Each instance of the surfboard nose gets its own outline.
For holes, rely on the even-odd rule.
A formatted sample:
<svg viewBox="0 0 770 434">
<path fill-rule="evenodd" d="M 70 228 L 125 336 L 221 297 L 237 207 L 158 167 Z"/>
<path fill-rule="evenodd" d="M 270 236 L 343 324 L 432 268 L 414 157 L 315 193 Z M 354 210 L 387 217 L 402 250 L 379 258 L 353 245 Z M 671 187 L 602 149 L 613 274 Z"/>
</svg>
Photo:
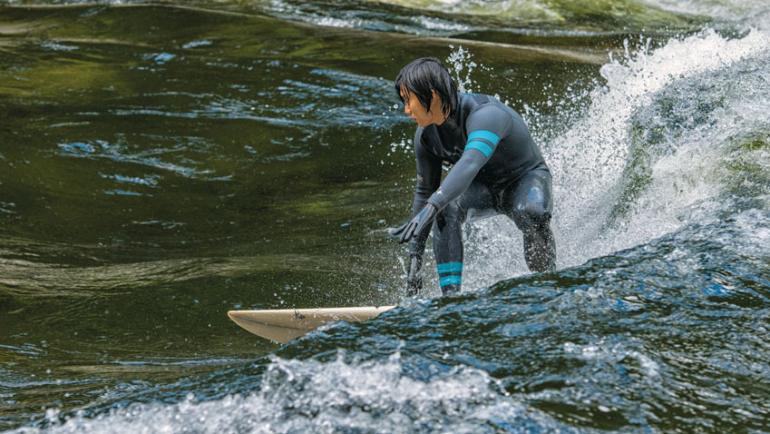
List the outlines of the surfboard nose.
<svg viewBox="0 0 770 434">
<path fill-rule="evenodd" d="M 232 310 L 227 312 L 229 318 L 239 326 L 252 333 L 279 343 L 284 343 L 301 336 L 326 323 L 341 320 L 355 322 L 367 320 L 396 306 L 367 306 L 359 307 L 318 308 L 310 309 L 278 309 L 256 310 Z"/>
<path fill-rule="evenodd" d="M 286 325 L 272 324 L 267 320 L 260 316 L 260 311 L 227 311 L 228 317 L 239 326 L 249 332 L 274 342 L 284 344 L 307 333 L 310 330 L 304 329 L 298 329 Z"/>
<path fill-rule="evenodd" d="M 239 319 L 244 317 L 243 312 L 243 311 L 232 310 L 227 312 L 228 317 L 235 322 L 238 318 Z"/>
</svg>

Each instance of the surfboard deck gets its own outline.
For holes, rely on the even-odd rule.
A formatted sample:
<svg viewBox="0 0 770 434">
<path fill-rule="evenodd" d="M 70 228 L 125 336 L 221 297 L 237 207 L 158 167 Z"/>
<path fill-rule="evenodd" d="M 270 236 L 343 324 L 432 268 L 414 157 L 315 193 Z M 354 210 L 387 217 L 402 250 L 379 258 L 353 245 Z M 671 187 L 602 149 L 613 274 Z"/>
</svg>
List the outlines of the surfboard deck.
<svg viewBox="0 0 770 434">
<path fill-rule="evenodd" d="M 228 311 L 229 318 L 242 328 L 254 334 L 278 343 L 285 343 L 304 335 L 326 323 L 342 320 L 352 322 L 359 322 L 367 320 L 397 306 L 365 306 L 363 307 L 345 307 L 294 309 L 240 310 L 234 310 Z"/>
</svg>

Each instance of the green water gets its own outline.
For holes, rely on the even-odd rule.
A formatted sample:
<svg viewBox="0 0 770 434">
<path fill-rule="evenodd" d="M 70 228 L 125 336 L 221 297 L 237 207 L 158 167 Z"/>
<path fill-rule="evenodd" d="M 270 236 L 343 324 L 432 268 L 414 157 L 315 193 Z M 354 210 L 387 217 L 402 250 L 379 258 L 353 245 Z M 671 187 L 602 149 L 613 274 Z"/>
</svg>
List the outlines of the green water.
<svg viewBox="0 0 770 434">
<path fill-rule="evenodd" d="M 0 323 L 6 349 L 0 353 L 13 391 L 6 425 L 54 404 L 71 409 L 90 402 L 106 387 L 141 381 L 161 382 L 270 351 L 275 346 L 239 331 L 224 315 L 228 309 L 397 303 L 402 297 L 400 247 L 386 239 L 384 229 L 407 217 L 411 184 L 411 155 L 403 145 L 412 128 L 398 113 L 390 79 L 412 58 L 429 55 L 445 58 L 452 51 L 445 40 L 309 26 L 256 15 L 167 6 L 7 8 L 0 15 L 1 114 L 5 120 L 0 131 L 3 212 Z M 536 81 L 562 88 L 593 69 L 600 55 L 584 50 L 521 49 L 514 46 L 474 45 L 475 62 L 494 66 L 494 71 L 479 78 L 479 88 L 496 81 L 500 93 L 534 105 L 548 98 Z"/>
<path fill-rule="evenodd" d="M 402 113 L 391 81 L 405 63 L 419 56 L 464 57 L 453 69 L 475 67 L 465 84 L 472 90 L 495 94 L 525 115 L 548 158 L 560 156 L 559 141 L 587 111 L 592 92 L 603 89 L 600 67 L 629 47 L 665 45 L 674 34 L 683 37 L 710 21 L 701 15 L 672 12 L 635 2 L 544 2 L 516 7 L 495 2 L 441 7 L 432 2 L 363 2 L 171 4 L 0 6 L 0 429 L 45 424 L 47 408 L 100 416 L 134 403 L 174 404 L 190 393 L 213 401 L 235 390 L 245 394 L 257 386 L 252 367 L 264 372 L 264 357 L 279 347 L 244 332 L 226 318 L 229 309 L 403 304 L 420 311 L 414 321 L 371 325 L 358 335 L 333 335 L 282 350 L 284 358 L 331 360 L 337 347 L 370 352 L 364 359 L 385 358 L 401 342 L 427 358 L 476 351 L 478 358 L 448 358 L 455 364 L 472 366 L 502 379 L 519 368 L 504 367 L 493 349 L 508 345 L 509 354 L 541 354 L 527 340 L 519 350 L 506 339 L 519 333 L 515 327 L 473 345 L 471 335 L 485 336 L 492 329 L 481 321 L 488 303 L 474 295 L 455 301 L 411 301 L 403 295 L 403 248 L 387 238 L 386 230 L 409 215 L 415 167 L 410 143 L 414 127 Z M 676 419 L 634 419 L 619 410 L 603 417 L 577 403 L 542 398 L 535 407 L 570 427 L 609 429 L 650 426 L 665 430 L 678 427 Z M 736 179 L 728 188 L 759 203 L 765 191 L 766 130 L 737 133 L 735 149 L 749 149 L 729 160 Z M 508 277 L 525 275 L 519 243 L 491 243 L 487 232 L 475 228 L 469 250 L 477 262 L 510 259 L 492 275 L 480 270 L 467 280 L 469 293 Z M 635 209 L 634 203 L 653 182 L 647 153 L 632 154 L 620 203 L 604 204 L 622 224 Z M 581 270 L 523 282 L 541 290 L 514 300 L 525 311 L 541 311 L 556 290 L 582 289 Z M 641 112 L 633 145 L 644 151 L 664 142 L 645 129 Z M 564 248 L 559 261 L 573 266 L 595 257 Z M 526 369 L 522 382 L 544 383 L 531 389 L 546 390 L 551 383 Z M 644 268 L 616 285 L 622 287 L 656 274 Z M 762 276 L 766 269 L 757 253 L 747 274 Z M 606 398 L 625 380 L 610 378 L 609 392 L 599 386 L 594 392 Z M 560 195 L 566 213 L 581 206 L 566 193 Z M 624 268 L 611 260 L 590 265 L 609 272 Z M 439 295 L 430 273 L 424 299 Z M 349 26 L 325 26 L 324 16 L 353 23 Z M 549 327 L 528 327 L 535 341 L 551 342 L 537 333 Z M 503 380 L 510 394 L 530 389 Z M 562 227 L 556 230 L 566 247 L 572 233 Z M 663 116 L 671 122 L 687 110 L 676 108 Z M 760 381 L 756 389 L 742 395 L 749 402 L 765 385 Z M 575 366 L 549 365 L 556 375 Z M 602 165 L 586 169 L 586 184 Z M 419 320 L 422 316 L 435 319 L 435 330 Z M 571 324 L 554 333 L 572 337 Z M 759 180 L 749 192 L 743 187 L 748 179 Z M 597 329 L 613 330 L 614 323 L 602 323 Z"/>
</svg>

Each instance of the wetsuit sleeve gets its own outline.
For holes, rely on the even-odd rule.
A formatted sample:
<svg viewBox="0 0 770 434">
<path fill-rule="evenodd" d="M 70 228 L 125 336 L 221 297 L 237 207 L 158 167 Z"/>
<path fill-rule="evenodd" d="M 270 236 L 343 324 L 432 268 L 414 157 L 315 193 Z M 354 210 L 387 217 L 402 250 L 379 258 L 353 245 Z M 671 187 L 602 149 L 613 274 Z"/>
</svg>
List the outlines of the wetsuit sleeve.
<svg viewBox="0 0 770 434">
<path fill-rule="evenodd" d="M 491 157 L 504 134 L 509 128 L 512 121 L 510 115 L 496 106 L 488 105 L 480 108 L 469 115 L 466 124 L 468 135 L 467 141 L 462 156 L 450 171 L 437 191 L 435 191 L 427 201 L 440 210 L 452 201 L 458 198 L 469 186 L 480 170 Z"/>
<path fill-rule="evenodd" d="M 415 152 L 417 169 L 416 172 L 416 183 L 414 197 L 412 207 L 412 217 L 416 215 L 426 204 L 430 196 L 438 189 L 441 179 L 441 160 L 427 150 L 422 137 L 423 128 L 418 128 L 414 140 Z M 409 249 L 411 253 L 422 255 L 429 230 L 418 239 L 414 238 L 410 244 Z"/>
</svg>

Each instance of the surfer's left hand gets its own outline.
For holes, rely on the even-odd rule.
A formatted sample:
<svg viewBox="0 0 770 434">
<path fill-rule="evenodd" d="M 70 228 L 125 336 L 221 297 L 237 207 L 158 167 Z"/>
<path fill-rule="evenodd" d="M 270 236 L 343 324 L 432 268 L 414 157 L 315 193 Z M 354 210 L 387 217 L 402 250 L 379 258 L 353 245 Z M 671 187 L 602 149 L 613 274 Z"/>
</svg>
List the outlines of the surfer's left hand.
<svg viewBox="0 0 770 434">
<path fill-rule="evenodd" d="M 423 282 L 420 272 L 422 264 L 422 255 L 412 254 L 409 259 L 407 274 L 407 295 L 411 297 L 415 296 L 422 290 Z"/>
<path fill-rule="evenodd" d="M 390 231 L 391 236 L 398 237 L 400 243 L 404 243 L 421 234 L 426 230 L 429 229 L 434 220 L 437 213 L 436 207 L 432 204 L 428 203 L 408 222 L 401 226 Z"/>
</svg>

